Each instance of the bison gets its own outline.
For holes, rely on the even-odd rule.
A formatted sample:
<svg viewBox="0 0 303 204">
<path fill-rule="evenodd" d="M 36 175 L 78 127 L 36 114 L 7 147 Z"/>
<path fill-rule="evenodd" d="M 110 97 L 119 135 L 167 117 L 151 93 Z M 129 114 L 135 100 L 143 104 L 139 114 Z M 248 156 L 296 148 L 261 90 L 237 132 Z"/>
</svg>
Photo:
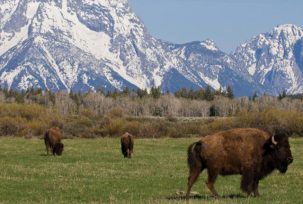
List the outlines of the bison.
<svg viewBox="0 0 303 204">
<path fill-rule="evenodd" d="M 46 132 L 44 136 L 44 140 L 46 148 L 47 154 L 49 154 L 49 151 L 52 150 L 52 154 L 55 155 L 62 155 L 63 149 L 64 149 L 64 145 L 61 142 L 62 135 L 59 128 L 55 127 L 53 127 L 46 131 Z"/>
<path fill-rule="evenodd" d="M 122 153 L 124 156 L 124 158 L 131 158 L 131 154 L 133 153 L 134 141 L 134 139 L 132 135 L 128 133 L 126 133 L 121 136 L 121 147 Z"/>
<path fill-rule="evenodd" d="M 291 164 L 293 160 L 287 135 L 283 133 L 277 133 L 272 135 L 265 131 L 253 128 L 240 128 L 221 132 L 203 137 L 201 140 L 192 144 L 188 147 L 188 164 L 189 168 L 188 187 L 186 197 L 188 199 L 192 187 L 201 172 L 205 169 L 207 169 L 208 177 L 206 184 L 213 196 L 218 197 L 219 195 L 215 189 L 214 184 L 218 175 L 222 175 L 222 176 L 239 174 L 242 175 L 241 182 L 241 188 L 249 196 L 259 196 L 258 187 L 259 181 L 268 175 L 274 170 L 277 169 L 282 173 L 286 173 L 289 164 Z"/>
</svg>

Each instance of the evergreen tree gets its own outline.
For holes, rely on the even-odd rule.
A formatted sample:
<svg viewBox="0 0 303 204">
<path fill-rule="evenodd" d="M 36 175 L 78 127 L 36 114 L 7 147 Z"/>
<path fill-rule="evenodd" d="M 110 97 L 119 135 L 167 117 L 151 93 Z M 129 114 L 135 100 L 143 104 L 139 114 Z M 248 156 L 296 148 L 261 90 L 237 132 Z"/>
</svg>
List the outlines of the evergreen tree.
<svg viewBox="0 0 303 204">
<path fill-rule="evenodd" d="M 124 95 L 129 95 L 130 91 L 128 87 L 125 87 L 122 92 Z"/>
<path fill-rule="evenodd" d="M 278 99 L 281 100 L 287 96 L 285 89 L 282 93 L 283 94 L 279 94 Z"/>
<path fill-rule="evenodd" d="M 227 97 L 231 99 L 235 98 L 234 97 L 234 94 L 232 89 L 231 86 L 228 86 L 227 89 Z"/>
<path fill-rule="evenodd" d="M 183 89 L 178 89 L 180 90 L 176 91 L 174 95 L 179 98 L 182 97 L 183 98 L 187 98 L 188 93 L 187 95 L 187 89 L 185 88 L 181 88 Z"/>
<path fill-rule="evenodd" d="M 153 98 L 159 98 L 161 96 L 161 92 L 160 87 L 154 87 L 156 88 L 152 87 L 151 90 L 151 92 L 150 93 Z"/>
<path fill-rule="evenodd" d="M 256 92 L 255 91 L 252 97 L 252 100 L 255 101 L 255 100 L 258 96 Z"/>
<path fill-rule="evenodd" d="M 207 101 L 211 101 L 214 100 L 214 94 L 210 86 L 208 85 L 205 90 L 205 98 Z"/>
<path fill-rule="evenodd" d="M 142 98 L 148 95 L 148 93 L 146 89 L 141 90 L 143 89 L 137 89 L 137 95 L 141 98 Z"/>
</svg>

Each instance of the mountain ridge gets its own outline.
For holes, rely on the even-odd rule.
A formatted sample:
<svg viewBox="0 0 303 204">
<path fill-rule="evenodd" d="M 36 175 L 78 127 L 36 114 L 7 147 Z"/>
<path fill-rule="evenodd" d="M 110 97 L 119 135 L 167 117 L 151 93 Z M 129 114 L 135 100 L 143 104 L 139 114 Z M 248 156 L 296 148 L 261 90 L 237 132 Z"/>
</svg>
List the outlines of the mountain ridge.
<svg viewBox="0 0 303 204">
<path fill-rule="evenodd" d="M 272 33 L 261 34 L 240 45 L 233 53 L 228 54 L 220 50 L 213 40 L 195 41 L 182 44 L 175 44 L 157 39 L 150 35 L 141 20 L 137 17 L 128 4 L 127 0 L 57 0 L 53 1 L 35 0 L 3 0 L 0 9 L 0 85 L 5 88 L 22 90 L 32 87 L 52 90 L 83 91 L 102 89 L 111 90 L 116 89 L 120 90 L 126 87 L 143 89 L 158 86 L 164 91 L 175 91 L 180 88 L 185 87 L 194 89 L 203 88 L 210 86 L 215 89 L 224 89 L 228 86 L 232 86 L 237 96 L 251 95 L 255 92 L 277 95 L 285 90 L 290 94 L 303 93 L 303 52 L 301 39 L 303 35 L 302 28 L 292 25 L 283 25 L 275 27 Z"/>
</svg>

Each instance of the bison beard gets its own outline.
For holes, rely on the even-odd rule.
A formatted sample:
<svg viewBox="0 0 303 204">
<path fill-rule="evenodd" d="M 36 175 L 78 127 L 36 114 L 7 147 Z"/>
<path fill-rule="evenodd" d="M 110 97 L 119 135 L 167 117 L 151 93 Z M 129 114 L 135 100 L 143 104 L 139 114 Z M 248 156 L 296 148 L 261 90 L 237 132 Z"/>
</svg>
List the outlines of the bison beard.
<svg viewBox="0 0 303 204">
<path fill-rule="evenodd" d="M 54 145 L 56 146 L 53 147 L 53 155 L 60 155 L 58 156 L 62 155 L 63 149 L 64 149 L 64 145 L 62 143 L 58 143 Z"/>
<path fill-rule="evenodd" d="M 133 153 L 134 140 L 132 135 L 128 133 L 124 133 L 126 134 L 122 135 L 121 140 L 121 149 L 122 153 L 124 156 L 124 158 L 131 158 L 131 154 Z"/>
<path fill-rule="evenodd" d="M 192 144 L 188 147 L 188 164 L 189 168 L 188 187 L 186 197 L 188 198 L 193 185 L 203 170 L 207 168 L 208 177 L 206 184 L 209 189 L 215 197 L 219 196 L 215 189 L 214 184 L 218 175 L 227 175 L 240 174 L 242 175 L 241 184 L 241 189 L 246 192 L 248 196 L 252 195 L 259 196 L 258 187 L 259 181 L 271 173 L 274 169 L 278 169 L 281 173 L 285 173 L 289 164 L 293 161 L 288 141 L 288 137 L 282 134 L 277 134 L 273 136 L 266 132 L 258 129 L 250 128 L 239 128 L 207 136 L 206 136 L 199 141 Z"/>
</svg>

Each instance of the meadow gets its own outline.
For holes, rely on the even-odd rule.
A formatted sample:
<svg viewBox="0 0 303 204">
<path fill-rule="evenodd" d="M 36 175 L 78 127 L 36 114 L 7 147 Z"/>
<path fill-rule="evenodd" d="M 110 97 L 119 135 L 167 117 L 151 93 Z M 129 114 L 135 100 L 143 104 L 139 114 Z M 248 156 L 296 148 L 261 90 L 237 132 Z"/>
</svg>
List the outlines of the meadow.
<svg viewBox="0 0 303 204">
<path fill-rule="evenodd" d="M 186 161 L 186 152 L 187 146 L 199 138 L 183 138 L 139 139 L 135 140 L 135 151 L 132 159 L 124 159 L 120 151 L 119 138 L 79 139 L 64 139 L 65 149 L 61 157 L 47 156 L 43 140 L 35 138 L 31 139 L 26 139 L 15 137 L 0 137 L 0 203 L 146 203 L 187 203 L 182 195 L 178 195 L 178 192 L 186 191 L 186 185 L 188 173 Z M 219 177 L 216 183 L 216 189 L 222 197 L 214 200 L 204 183 L 207 172 L 203 172 L 192 190 L 199 193 L 191 198 L 188 203 L 280 203 L 303 203 L 303 190 L 303 138 L 292 138 L 291 145 L 294 160 L 285 176 L 276 171 L 268 177 L 261 181 L 259 189 L 261 196 L 257 198 L 247 198 L 240 190 L 240 176 Z"/>
</svg>

